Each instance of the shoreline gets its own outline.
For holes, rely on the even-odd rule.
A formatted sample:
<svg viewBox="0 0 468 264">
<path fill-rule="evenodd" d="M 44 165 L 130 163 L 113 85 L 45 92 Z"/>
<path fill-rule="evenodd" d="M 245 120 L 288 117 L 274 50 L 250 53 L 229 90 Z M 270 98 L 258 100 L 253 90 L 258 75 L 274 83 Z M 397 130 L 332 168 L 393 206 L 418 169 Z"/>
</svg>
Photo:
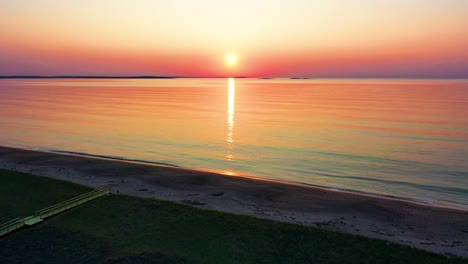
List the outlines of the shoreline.
<svg viewBox="0 0 468 264">
<path fill-rule="evenodd" d="M 112 192 L 134 196 L 179 202 L 203 208 L 291 223 L 322 228 L 381 239 L 438 253 L 468 257 L 468 211 L 460 208 L 449 208 L 408 200 L 341 190 L 330 189 L 323 187 L 238 176 L 231 176 L 205 171 L 200 171 L 165 165 L 100 157 L 93 157 L 75 154 L 34 151 L 0 146 L 0 168 L 30 173 L 73 182 L 92 187 L 109 188 Z"/>
<path fill-rule="evenodd" d="M 97 159 L 137 164 L 151 166 L 158 166 L 172 168 L 176 168 L 187 171 L 203 173 L 210 173 L 228 177 L 236 177 L 256 180 L 270 182 L 278 184 L 295 185 L 302 187 L 316 188 L 333 192 L 340 192 L 358 195 L 373 197 L 377 199 L 387 199 L 412 203 L 423 206 L 468 211 L 468 208 L 447 203 L 445 204 L 427 202 L 421 199 L 397 196 L 394 195 L 347 189 L 334 186 L 326 186 L 302 182 L 286 181 L 271 179 L 244 173 L 240 174 L 226 174 L 219 171 L 184 167 L 169 163 L 125 158 L 114 156 L 110 156 L 80 152 L 42 148 L 29 148 L 25 147 L 23 148 L 19 147 L 0 145 L 0 148 L 9 148 L 28 151 L 35 151 L 63 155 Z"/>
</svg>

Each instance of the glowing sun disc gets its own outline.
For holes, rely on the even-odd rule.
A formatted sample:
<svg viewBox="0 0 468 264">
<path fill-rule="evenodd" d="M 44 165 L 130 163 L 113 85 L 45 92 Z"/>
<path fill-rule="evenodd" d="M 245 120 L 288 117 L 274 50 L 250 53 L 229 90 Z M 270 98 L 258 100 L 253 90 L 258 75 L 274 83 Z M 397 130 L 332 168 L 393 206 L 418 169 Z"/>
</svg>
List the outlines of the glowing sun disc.
<svg viewBox="0 0 468 264">
<path fill-rule="evenodd" d="M 229 66 L 235 66 L 237 64 L 237 60 L 238 60 L 236 55 L 232 54 L 229 54 L 225 56 L 225 63 Z"/>
</svg>

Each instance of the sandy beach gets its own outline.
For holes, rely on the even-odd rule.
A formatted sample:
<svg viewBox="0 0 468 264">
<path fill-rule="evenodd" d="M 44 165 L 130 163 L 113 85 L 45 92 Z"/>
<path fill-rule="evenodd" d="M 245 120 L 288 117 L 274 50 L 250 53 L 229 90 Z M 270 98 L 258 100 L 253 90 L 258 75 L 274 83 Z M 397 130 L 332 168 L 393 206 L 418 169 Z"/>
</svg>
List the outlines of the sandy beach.
<svg viewBox="0 0 468 264">
<path fill-rule="evenodd" d="M 468 211 L 457 209 L 445 208 L 388 198 L 325 189 L 236 176 L 229 176 L 208 172 L 198 171 L 169 166 L 74 155 L 70 155 L 0 147 L 0 168 L 35 174 L 64 180 L 98 188 L 108 188 L 114 193 L 179 202 L 205 209 L 210 209 L 308 226 L 313 226 L 386 240 L 438 253 L 468 257 Z"/>
</svg>

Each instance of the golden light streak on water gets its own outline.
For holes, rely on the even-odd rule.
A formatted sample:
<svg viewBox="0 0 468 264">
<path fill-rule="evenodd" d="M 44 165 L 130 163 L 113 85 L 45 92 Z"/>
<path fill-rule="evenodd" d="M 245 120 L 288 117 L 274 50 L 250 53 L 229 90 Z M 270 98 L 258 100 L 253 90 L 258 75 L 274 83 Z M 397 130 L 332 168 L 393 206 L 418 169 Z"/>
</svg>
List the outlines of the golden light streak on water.
<svg viewBox="0 0 468 264">
<path fill-rule="evenodd" d="M 234 78 L 228 78 L 228 95 L 227 124 L 226 147 L 226 151 L 225 160 L 229 162 L 234 161 L 233 146 L 234 141 L 233 138 L 234 116 L 235 110 L 234 111 L 235 99 L 235 82 Z M 234 175 L 236 174 L 231 167 L 230 169 L 224 171 L 224 174 L 230 175 Z"/>
</svg>

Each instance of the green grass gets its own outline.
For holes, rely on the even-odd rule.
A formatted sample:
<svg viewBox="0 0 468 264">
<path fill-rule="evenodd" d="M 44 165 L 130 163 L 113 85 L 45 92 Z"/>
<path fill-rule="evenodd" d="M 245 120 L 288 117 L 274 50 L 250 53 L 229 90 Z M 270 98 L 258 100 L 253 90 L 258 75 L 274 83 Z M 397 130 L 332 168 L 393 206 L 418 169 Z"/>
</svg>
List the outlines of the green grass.
<svg viewBox="0 0 468 264">
<path fill-rule="evenodd" d="M 90 191 L 91 188 L 63 181 L 20 173 L 4 170 L 0 170 L 0 223 L 4 222 L 17 217 L 23 217 L 31 215 L 37 210 L 41 209 L 60 202 Z"/>
<path fill-rule="evenodd" d="M 49 219 L 37 226 L 20 230 L 0 240 L 0 262 L 5 263 L 234 263 L 410 263 L 468 263 L 459 258 L 448 258 L 418 250 L 377 240 L 318 229 L 199 209 L 179 204 L 151 199 L 144 199 L 118 195 L 112 195 L 94 201 Z M 35 210 L 88 191 L 86 187 L 61 181 L 24 174 L 0 170 L 0 211 L 1 219 L 29 215 Z"/>
</svg>

